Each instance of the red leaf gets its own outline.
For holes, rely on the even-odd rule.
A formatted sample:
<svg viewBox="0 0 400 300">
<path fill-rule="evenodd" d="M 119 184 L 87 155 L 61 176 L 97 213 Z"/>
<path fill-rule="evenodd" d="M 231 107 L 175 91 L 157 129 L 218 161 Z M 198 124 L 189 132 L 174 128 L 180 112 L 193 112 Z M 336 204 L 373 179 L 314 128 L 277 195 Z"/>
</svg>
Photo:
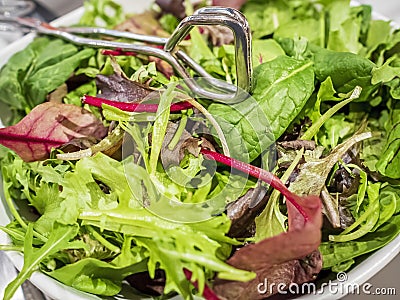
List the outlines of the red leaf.
<svg viewBox="0 0 400 300">
<path fill-rule="evenodd" d="M 258 286 L 263 285 L 267 279 L 270 286 L 276 286 L 279 284 L 285 284 L 286 289 L 292 283 L 300 284 L 314 279 L 316 274 L 321 270 L 322 264 L 321 258 L 317 250 L 321 240 L 321 231 L 322 221 L 321 204 L 320 199 L 316 196 L 309 196 L 297 200 L 308 217 L 307 221 L 291 203 L 287 202 L 289 222 L 289 231 L 267 239 L 263 240 L 258 243 L 248 245 L 235 252 L 233 256 L 227 262 L 235 267 L 255 272 L 258 276 L 250 282 L 242 282 L 228 281 L 217 279 L 215 282 L 214 289 L 218 295 L 226 299 L 262 299 L 276 292 L 276 290 L 267 290 L 267 294 L 260 294 L 257 289 Z M 303 270 L 303 264 L 299 261 L 307 255 L 311 255 L 313 263 Z M 301 276 L 295 277 L 300 271 L 305 273 Z"/>
<path fill-rule="evenodd" d="M 107 130 L 100 121 L 91 113 L 84 109 L 74 105 L 46 102 L 36 107 L 24 118 L 18 124 L 0 129 L 0 144 L 1 144 L 16 152 L 23 160 L 28 162 L 46 159 L 53 148 L 59 147 L 75 138 L 81 138 L 90 136 L 99 139 L 103 138 L 107 134 Z"/>
</svg>

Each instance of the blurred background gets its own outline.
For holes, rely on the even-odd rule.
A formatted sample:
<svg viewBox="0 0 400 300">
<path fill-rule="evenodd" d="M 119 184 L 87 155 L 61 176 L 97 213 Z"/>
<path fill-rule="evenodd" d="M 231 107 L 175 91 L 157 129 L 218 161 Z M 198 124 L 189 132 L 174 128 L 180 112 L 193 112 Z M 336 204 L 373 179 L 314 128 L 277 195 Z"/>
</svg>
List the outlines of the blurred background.
<svg viewBox="0 0 400 300">
<path fill-rule="evenodd" d="M 366 299 L 400 299 L 400 287 L 399 283 L 400 269 L 400 257 L 398 256 L 393 261 L 374 277 L 368 281 L 375 287 L 396 287 L 397 291 L 397 296 L 384 296 L 378 297 L 375 295 L 365 296 L 367 295 L 350 295 L 343 298 L 347 300 Z M 34 0 L 35 8 L 28 14 L 46 21 L 51 21 L 73 10 L 82 5 L 83 0 Z M 400 24 L 400 0 L 359 0 L 358 2 L 365 4 L 369 4 L 373 6 L 374 11 Z M 16 274 L 13 265 L 7 259 L 1 251 L 0 254 L 0 290 L 4 288 L 7 278 L 12 278 Z M 36 300 L 45 299 L 43 295 L 28 282 L 24 284 L 24 290 L 19 291 L 15 296 L 14 300 Z M 1 30 L 1 20 L 0 22 L 0 50 L 8 44 L 19 37 L 15 32 L 11 34 Z M 0 0 L 0 8 L 8 2 L 17 2 L 17 0 Z"/>
</svg>

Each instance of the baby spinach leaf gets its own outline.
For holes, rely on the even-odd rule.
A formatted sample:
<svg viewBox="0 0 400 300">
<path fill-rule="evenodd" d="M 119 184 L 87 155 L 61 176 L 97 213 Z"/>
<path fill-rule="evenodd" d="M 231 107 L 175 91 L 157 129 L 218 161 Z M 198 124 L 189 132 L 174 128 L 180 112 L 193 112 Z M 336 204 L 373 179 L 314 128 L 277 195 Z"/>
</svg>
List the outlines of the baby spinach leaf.
<svg viewBox="0 0 400 300">
<path fill-rule="evenodd" d="M 52 91 L 65 82 L 82 61 L 90 57 L 94 54 L 94 50 L 87 48 L 75 54 L 65 58 L 61 58 L 55 63 L 41 67 L 24 82 L 24 89 L 26 89 L 27 97 L 28 101 L 35 106 L 43 102 L 47 94 Z"/>
<path fill-rule="evenodd" d="M 272 237 L 286 231 L 286 227 L 285 223 L 288 218 L 279 210 L 279 200 L 280 194 L 278 190 L 274 190 L 271 195 L 265 208 L 260 215 L 255 218 L 256 229 L 255 238 L 255 242 L 258 242 L 264 239 Z M 303 155 L 304 151 L 302 148 L 297 154 L 295 158 L 289 167 L 281 178 L 281 182 L 286 182 L 296 167 Z"/>
<path fill-rule="evenodd" d="M 33 232 L 33 222 L 28 227 L 25 239 L 24 250 L 24 264 L 22 269 L 14 281 L 11 282 L 7 287 L 4 294 L 4 299 L 11 299 L 18 287 L 22 285 L 23 282 L 31 276 L 34 271 L 38 269 L 39 265 L 42 261 L 60 250 L 69 249 L 84 248 L 85 244 L 77 242 L 69 242 L 78 232 L 78 226 L 67 226 L 56 223 L 46 243 L 38 249 L 32 246 Z"/>
<path fill-rule="evenodd" d="M 303 57 L 311 59 L 314 63 L 314 68 L 316 77 L 319 82 L 323 82 L 329 77 L 331 77 L 334 89 L 339 93 L 346 94 L 353 90 L 357 85 L 364 89 L 358 101 L 364 101 L 369 100 L 369 96 L 379 88 L 379 86 L 371 84 L 372 75 L 371 72 L 376 65 L 368 59 L 356 54 L 348 52 L 339 52 L 323 48 L 310 43 L 308 45 L 302 54 Z M 298 56 L 298 50 L 296 50 L 296 43 L 294 40 L 286 38 L 278 38 L 277 40 L 285 51 L 287 55 L 294 57 Z"/>
<path fill-rule="evenodd" d="M 253 96 L 256 101 L 250 98 L 240 103 L 229 106 L 221 104 L 211 104 L 208 109 L 211 114 L 220 122 L 221 127 L 231 145 L 231 156 L 243 158 L 243 153 L 248 153 L 248 159 L 252 162 L 259 154 L 267 149 L 275 139 L 279 138 L 302 109 L 304 105 L 314 90 L 314 74 L 312 66 L 312 62 L 301 61 L 285 56 L 279 56 L 273 60 L 260 65 L 254 70 L 254 83 Z"/>
<path fill-rule="evenodd" d="M 46 274 L 67 285 L 82 291 L 99 295 L 110 296 L 116 295 L 121 291 L 122 281 L 129 275 L 139 272 L 143 272 L 147 270 L 147 259 L 129 265 L 124 267 L 115 266 L 107 262 L 92 258 L 86 258 L 65 266 L 50 272 L 46 272 Z"/>
<path fill-rule="evenodd" d="M 372 76 L 371 73 L 375 65 L 375 64 L 369 60 L 358 55 L 348 52 L 337 52 L 325 49 L 309 44 L 308 50 L 309 48 L 314 63 L 316 78 L 320 81 L 324 81 L 326 78 L 331 77 L 335 90 L 340 93 L 348 93 L 353 90 L 356 86 L 360 86 L 363 90 L 360 97 L 360 100 L 366 101 L 371 94 L 379 87 L 371 83 Z"/>
<path fill-rule="evenodd" d="M 257 101 L 270 122 L 273 135 L 277 138 L 283 133 L 311 95 L 314 89 L 314 74 L 312 66 L 312 62 L 301 61 L 281 55 L 274 60 L 261 65 L 254 70 L 254 81 L 253 96 Z"/>
</svg>

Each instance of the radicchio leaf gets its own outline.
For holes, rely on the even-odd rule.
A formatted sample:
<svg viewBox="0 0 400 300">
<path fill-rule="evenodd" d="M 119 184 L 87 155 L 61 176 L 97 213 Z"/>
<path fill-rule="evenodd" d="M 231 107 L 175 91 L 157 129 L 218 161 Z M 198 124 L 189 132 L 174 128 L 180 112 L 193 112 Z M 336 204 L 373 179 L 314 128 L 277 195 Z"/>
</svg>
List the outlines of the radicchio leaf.
<svg viewBox="0 0 400 300">
<path fill-rule="evenodd" d="M 48 158 L 52 149 L 63 145 L 76 138 L 93 137 L 97 139 L 101 139 L 107 134 L 107 130 L 100 121 L 90 112 L 80 107 L 74 105 L 46 102 L 35 107 L 28 115 L 15 125 L 0 129 L 0 143 L 5 146 L 14 151 L 26 162 L 41 160 Z"/>
<path fill-rule="evenodd" d="M 261 299 L 276 292 L 267 290 L 265 294 L 259 294 L 257 287 L 267 279 L 269 284 L 287 283 L 287 287 L 292 282 L 301 283 L 315 279 L 315 275 L 318 274 L 322 267 L 322 263 L 320 255 L 316 250 L 320 244 L 322 220 L 321 205 L 320 199 L 316 196 L 308 196 L 305 201 L 303 197 L 297 200 L 309 218 L 307 221 L 289 201 L 287 203 L 289 222 L 289 231 L 273 237 L 263 240 L 258 243 L 248 245 L 235 252 L 234 254 L 227 262 L 237 268 L 243 269 L 255 272 L 257 276 L 254 280 L 247 282 L 241 282 L 229 281 L 218 279 L 215 282 L 214 289 L 219 296 L 228 299 Z M 310 262 L 304 269 L 303 259 Z M 301 274 L 301 276 L 295 276 Z"/>
</svg>

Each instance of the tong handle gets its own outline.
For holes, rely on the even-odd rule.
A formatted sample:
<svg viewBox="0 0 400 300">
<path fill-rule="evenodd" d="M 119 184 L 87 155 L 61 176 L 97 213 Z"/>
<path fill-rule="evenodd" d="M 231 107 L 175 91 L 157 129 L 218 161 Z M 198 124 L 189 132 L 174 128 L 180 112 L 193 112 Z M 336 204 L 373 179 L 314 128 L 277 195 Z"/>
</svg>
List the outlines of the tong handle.
<svg viewBox="0 0 400 300">
<path fill-rule="evenodd" d="M 27 18 L 15 18 L 18 24 L 31 28 L 42 34 L 55 36 L 62 38 L 75 44 L 98 48 L 119 49 L 157 57 L 169 63 L 180 77 L 184 80 L 193 94 L 227 104 L 232 104 L 240 102 L 246 99 L 251 88 L 252 76 L 251 43 L 251 35 L 249 26 L 245 17 L 235 9 L 223 7 L 206 7 L 196 11 L 194 15 L 184 18 L 169 39 L 99 28 L 90 27 L 86 28 L 57 28 L 35 19 Z M 237 86 L 228 83 L 217 79 L 213 77 L 188 55 L 181 50 L 176 50 L 177 46 L 196 25 L 222 25 L 231 29 L 234 34 L 237 81 Z M 164 50 L 147 45 L 87 38 L 75 34 L 97 34 L 128 38 L 133 40 L 155 44 L 164 45 Z M 199 84 L 199 81 L 191 77 L 186 68 L 189 67 L 204 79 L 205 84 Z"/>
<path fill-rule="evenodd" d="M 251 91 L 252 75 L 252 64 L 251 31 L 246 18 L 241 12 L 233 8 L 221 7 L 206 7 L 198 10 L 192 15 L 184 18 L 172 34 L 165 45 L 164 49 L 168 52 L 173 52 L 177 46 L 189 33 L 195 25 L 220 25 L 225 26 L 231 29 L 234 35 L 235 54 L 237 81 L 237 87 L 247 92 Z"/>
</svg>

